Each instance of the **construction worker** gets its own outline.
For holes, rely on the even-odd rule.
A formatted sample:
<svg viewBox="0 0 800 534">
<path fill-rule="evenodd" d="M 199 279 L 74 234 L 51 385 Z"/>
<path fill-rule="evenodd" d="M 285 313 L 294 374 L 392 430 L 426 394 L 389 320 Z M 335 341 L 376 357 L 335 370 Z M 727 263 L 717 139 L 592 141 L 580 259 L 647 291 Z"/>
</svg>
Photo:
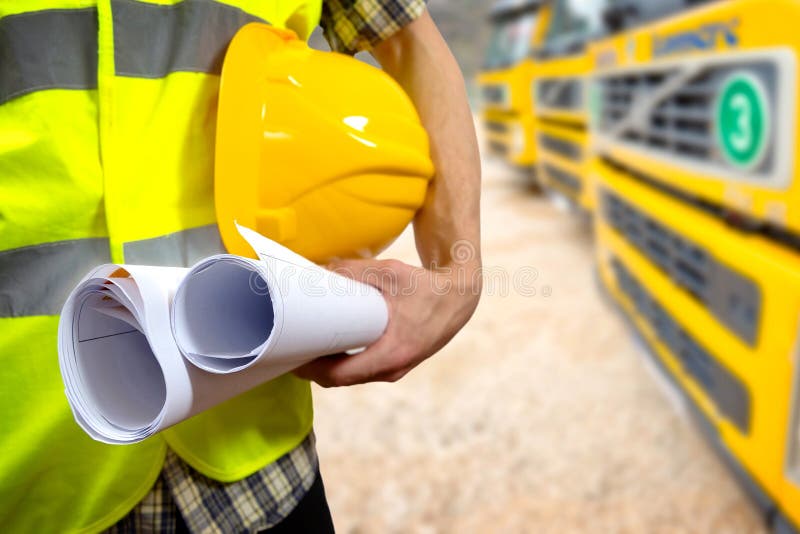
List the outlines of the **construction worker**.
<svg viewBox="0 0 800 534">
<path fill-rule="evenodd" d="M 142 0 L 13 0 L 0 3 L 0 373 L 0 524 L 5 532 L 148 531 L 240 532 L 273 529 L 277 532 L 325 532 L 333 529 L 319 473 L 311 424 L 311 398 L 307 378 L 325 386 L 396 380 L 442 347 L 465 324 L 477 304 L 479 288 L 479 158 L 461 73 L 421 0 L 250 0 L 153 2 Z M 108 446 L 90 440 L 73 421 L 63 390 L 56 357 L 58 312 L 70 288 L 88 269 L 108 261 L 183 266 L 221 249 L 214 220 L 212 185 L 215 108 L 222 54 L 238 27 L 259 20 L 291 29 L 305 39 L 320 20 L 333 49 L 350 53 L 370 49 L 385 70 L 409 93 L 430 136 L 431 156 L 437 170 L 425 203 L 413 223 L 423 269 L 392 261 L 353 260 L 339 265 L 355 276 L 376 265 L 393 272 L 383 289 L 391 314 L 385 336 L 359 355 L 315 361 L 141 443 L 127 446 Z M 454 282 L 443 294 L 442 279 Z M 395 291 L 412 285 L 416 291 Z"/>
</svg>

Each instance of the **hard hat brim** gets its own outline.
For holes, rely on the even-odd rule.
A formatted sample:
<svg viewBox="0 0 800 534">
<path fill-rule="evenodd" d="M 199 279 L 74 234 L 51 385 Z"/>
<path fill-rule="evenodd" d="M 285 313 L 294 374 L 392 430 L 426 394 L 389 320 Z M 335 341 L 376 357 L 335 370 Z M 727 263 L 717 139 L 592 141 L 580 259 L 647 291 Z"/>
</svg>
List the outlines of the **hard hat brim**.
<svg viewBox="0 0 800 534">
<path fill-rule="evenodd" d="M 250 23 L 240 29 L 231 42 L 226 54 L 221 74 L 216 136 L 214 192 L 217 222 L 224 245 L 231 254 L 254 257 L 252 249 L 236 230 L 235 222 L 250 228 L 255 228 L 258 208 L 259 173 L 261 166 L 261 142 L 264 105 L 258 90 L 258 83 L 266 78 L 266 66 L 269 55 L 282 48 L 289 42 L 298 40 L 295 33 L 260 23 Z"/>
</svg>

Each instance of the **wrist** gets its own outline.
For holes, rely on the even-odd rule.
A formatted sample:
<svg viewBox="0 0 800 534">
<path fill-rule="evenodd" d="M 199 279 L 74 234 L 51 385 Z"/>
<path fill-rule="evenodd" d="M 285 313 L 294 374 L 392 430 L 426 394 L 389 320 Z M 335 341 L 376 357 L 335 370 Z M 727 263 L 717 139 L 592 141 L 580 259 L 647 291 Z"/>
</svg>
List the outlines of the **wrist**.
<svg viewBox="0 0 800 534">
<path fill-rule="evenodd" d="M 432 288 L 437 295 L 457 300 L 477 302 L 481 294 L 483 283 L 483 271 L 479 259 L 464 263 L 452 262 L 446 265 L 433 267 L 428 270 L 432 278 Z"/>
</svg>

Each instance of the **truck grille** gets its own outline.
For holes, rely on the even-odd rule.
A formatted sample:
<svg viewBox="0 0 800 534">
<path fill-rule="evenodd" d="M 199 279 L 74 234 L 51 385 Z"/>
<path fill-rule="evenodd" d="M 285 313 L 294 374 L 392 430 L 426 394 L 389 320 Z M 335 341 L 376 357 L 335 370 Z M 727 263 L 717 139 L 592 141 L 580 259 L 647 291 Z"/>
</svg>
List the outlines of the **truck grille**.
<svg viewBox="0 0 800 534">
<path fill-rule="evenodd" d="M 580 179 L 572 173 L 561 169 L 546 162 L 543 166 L 546 176 L 551 180 L 562 190 L 570 196 L 574 198 L 580 194 L 582 188 L 582 184 Z"/>
<path fill-rule="evenodd" d="M 547 150 L 551 151 L 573 161 L 581 161 L 581 147 L 577 144 L 571 141 L 552 136 L 541 132 L 538 137 L 540 145 Z"/>
<path fill-rule="evenodd" d="M 488 144 L 490 151 L 498 155 L 505 155 L 509 152 L 509 147 L 502 143 L 495 141 L 490 141 Z"/>
<path fill-rule="evenodd" d="M 660 69 L 599 76 L 596 88 L 598 99 L 597 127 L 599 138 L 609 138 L 622 143 L 645 149 L 687 162 L 710 164 L 723 170 L 732 166 L 723 157 L 715 126 L 716 100 L 724 82 L 731 74 L 745 72 L 760 80 L 765 88 L 769 102 L 777 102 L 778 67 L 774 62 L 766 60 L 753 60 L 733 63 L 703 66 L 689 72 L 684 65 Z M 769 174 L 774 161 L 774 143 L 769 143 L 760 163 L 748 172 L 757 175 Z"/>
<path fill-rule="evenodd" d="M 507 133 L 509 131 L 509 127 L 505 123 L 493 121 L 486 121 L 485 126 L 486 130 L 496 133 L 501 134 Z"/>
<path fill-rule="evenodd" d="M 507 106 L 510 104 L 508 87 L 504 84 L 491 84 L 482 86 L 482 95 L 484 103 L 503 106 Z"/>
<path fill-rule="evenodd" d="M 713 315 L 749 345 L 755 345 L 761 306 L 761 296 L 758 286 L 751 280 L 720 263 L 706 250 L 649 217 L 644 213 L 610 192 L 604 192 L 603 197 L 603 214 L 608 223 L 629 242 L 672 279 L 676 284 L 689 292 L 705 306 Z"/>
<path fill-rule="evenodd" d="M 716 407 L 718 412 L 734 424 L 745 434 L 749 433 L 751 405 L 748 390 L 741 380 L 726 369 L 701 345 L 687 332 L 680 325 L 628 270 L 617 258 L 612 258 L 612 265 L 619 287 L 636 308 L 640 316 L 645 319 L 658 338 L 679 361 L 684 370 L 706 394 Z"/>
<path fill-rule="evenodd" d="M 584 107 L 583 84 L 583 80 L 579 78 L 546 78 L 538 80 L 535 84 L 535 92 L 534 99 L 538 109 L 548 110 L 549 109 L 563 111 L 581 111 Z"/>
</svg>

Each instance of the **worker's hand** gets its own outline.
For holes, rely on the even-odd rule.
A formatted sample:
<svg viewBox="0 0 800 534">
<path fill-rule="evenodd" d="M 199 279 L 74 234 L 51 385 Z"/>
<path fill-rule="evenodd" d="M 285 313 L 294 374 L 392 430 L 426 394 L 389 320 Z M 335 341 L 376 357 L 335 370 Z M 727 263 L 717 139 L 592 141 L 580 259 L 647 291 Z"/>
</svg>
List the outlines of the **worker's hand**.
<svg viewBox="0 0 800 534">
<path fill-rule="evenodd" d="M 379 340 L 358 354 L 330 356 L 319 358 L 295 370 L 296 375 L 316 382 L 324 387 L 344 386 L 377 381 L 394 382 L 447 344 L 471 317 L 478 303 L 481 285 L 480 272 L 462 265 L 444 269 L 427 269 L 411 266 L 396 260 L 349 260 L 329 266 L 335 272 L 374 286 L 382 292 L 389 310 L 389 321 L 385 332 Z"/>
</svg>

